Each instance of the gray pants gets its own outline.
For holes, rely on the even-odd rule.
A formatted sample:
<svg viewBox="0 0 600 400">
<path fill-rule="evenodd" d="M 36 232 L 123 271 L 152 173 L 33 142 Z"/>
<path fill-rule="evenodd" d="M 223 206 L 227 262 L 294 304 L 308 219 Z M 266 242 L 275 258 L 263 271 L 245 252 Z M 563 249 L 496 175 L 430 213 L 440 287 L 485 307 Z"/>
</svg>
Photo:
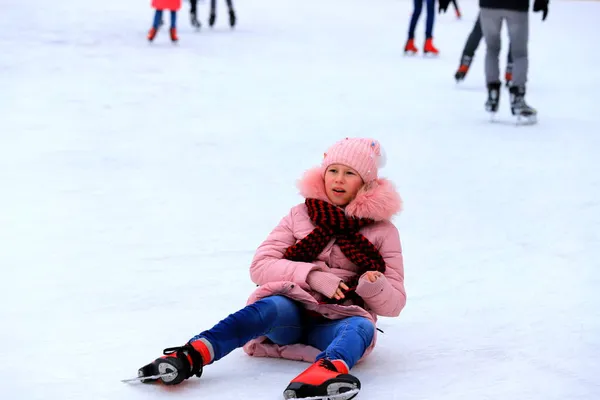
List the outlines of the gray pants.
<svg viewBox="0 0 600 400">
<path fill-rule="evenodd" d="M 510 41 L 510 50 L 512 54 L 513 62 L 513 75 L 512 86 L 525 86 L 527 81 L 528 67 L 529 14 L 526 12 L 502 9 L 481 8 L 480 13 L 480 21 L 483 34 L 487 47 L 485 66 L 486 83 L 500 82 L 500 75 L 499 56 L 501 48 L 501 32 L 503 20 L 506 20 Z"/>
</svg>

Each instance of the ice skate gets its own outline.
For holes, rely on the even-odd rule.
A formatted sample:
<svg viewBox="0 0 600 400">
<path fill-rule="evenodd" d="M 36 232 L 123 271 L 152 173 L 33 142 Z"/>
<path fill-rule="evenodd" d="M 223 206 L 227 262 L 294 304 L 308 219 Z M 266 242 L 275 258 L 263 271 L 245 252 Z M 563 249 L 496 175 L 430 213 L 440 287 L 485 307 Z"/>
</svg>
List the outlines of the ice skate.
<svg viewBox="0 0 600 400">
<path fill-rule="evenodd" d="M 179 41 L 178 40 L 177 30 L 175 27 L 171 28 L 170 29 L 169 34 L 170 32 L 170 37 L 171 41 L 175 43 Z"/>
<path fill-rule="evenodd" d="M 361 385 L 359 380 L 354 376 L 349 374 L 348 368 L 345 362 L 340 360 L 332 360 L 323 359 L 316 362 L 295 378 L 290 383 L 284 392 L 284 399 L 308 399 L 312 398 L 325 399 L 348 400 L 354 398 L 360 389 Z"/>
<path fill-rule="evenodd" d="M 505 71 L 505 83 L 506 87 L 510 87 L 512 83 L 512 73 L 507 71 L 506 73 Z"/>
<path fill-rule="evenodd" d="M 512 73 L 513 67 L 512 63 L 508 62 L 506 66 L 505 75 L 505 81 L 506 87 L 510 87 L 512 83 L 513 75 Z"/>
<path fill-rule="evenodd" d="M 164 356 L 157 359 L 151 363 L 144 366 L 138 370 L 138 380 L 144 383 L 150 383 L 160 381 L 166 385 L 174 385 L 178 384 L 194 375 L 200 377 L 203 370 L 204 360 L 210 358 L 210 353 L 205 345 L 201 340 L 197 340 L 180 347 L 167 348 L 163 352 Z M 160 375 L 160 378 L 155 378 Z"/>
<path fill-rule="evenodd" d="M 433 44 L 433 40 L 432 38 L 428 38 L 425 42 L 424 49 L 423 48 L 424 55 L 428 55 L 435 56 L 439 55 L 439 51 Z"/>
<path fill-rule="evenodd" d="M 190 21 L 191 25 L 197 29 L 199 29 L 201 28 L 201 24 L 199 20 L 198 21 L 196 12 L 191 12 L 190 15 Z"/>
<path fill-rule="evenodd" d="M 414 39 L 408 39 L 405 45 L 404 50 L 405 55 L 414 55 L 418 52 L 418 48 L 416 47 L 414 43 Z"/>
<path fill-rule="evenodd" d="M 235 27 L 237 19 L 236 16 L 235 11 L 232 9 L 230 9 L 229 12 L 229 23 L 231 28 Z"/>
<path fill-rule="evenodd" d="M 466 76 L 469 70 L 471 62 L 472 62 L 472 57 L 466 55 L 462 57 L 461 63 L 456 73 L 455 74 L 455 80 L 458 82 L 463 81 Z"/>
<path fill-rule="evenodd" d="M 537 121 L 537 110 L 529 105 L 525 102 L 525 93 L 526 91 L 524 86 L 513 86 L 508 90 L 510 91 L 511 111 L 512 115 L 517 116 L 517 124 L 522 125 L 535 124 Z"/>
<path fill-rule="evenodd" d="M 155 38 L 158 31 L 159 30 L 153 27 L 148 31 L 147 38 L 149 42 L 152 42 Z"/>
<path fill-rule="evenodd" d="M 485 104 L 485 110 L 493 115 L 498 111 L 500 98 L 500 94 L 501 82 L 495 82 L 487 84 L 488 92 L 488 96 L 487 100 Z"/>
</svg>

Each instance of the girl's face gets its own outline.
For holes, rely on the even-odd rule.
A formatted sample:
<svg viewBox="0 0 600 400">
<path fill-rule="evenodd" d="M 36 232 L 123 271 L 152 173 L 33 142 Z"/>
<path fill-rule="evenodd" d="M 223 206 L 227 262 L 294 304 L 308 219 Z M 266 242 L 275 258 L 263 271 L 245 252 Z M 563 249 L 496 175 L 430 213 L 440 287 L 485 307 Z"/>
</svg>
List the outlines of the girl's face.
<svg viewBox="0 0 600 400">
<path fill-rule="evenodd" d="M 332 204 L 343 207 L 353 200 L 364 183 L 359 174 L 353 169 L 347 166 L 340 164 L 332 164 L 326 169 L 324 180 L 325 184 L 326 194 Z"/>
</svg>

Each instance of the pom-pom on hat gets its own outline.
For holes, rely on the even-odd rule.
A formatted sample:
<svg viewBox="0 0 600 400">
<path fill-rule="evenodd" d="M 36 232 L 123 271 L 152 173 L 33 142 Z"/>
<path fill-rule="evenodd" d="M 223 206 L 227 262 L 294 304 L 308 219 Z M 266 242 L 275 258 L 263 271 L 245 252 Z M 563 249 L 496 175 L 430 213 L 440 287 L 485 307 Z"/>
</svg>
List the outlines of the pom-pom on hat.
<svg viewBox="0 0 600 400">
<path fill-rule="evenodd" d="M 337 142 L 329 148 L 325 154 L 322 163 L 324 173 L 331 164 L 341 164 L 352 168 L 357 171 L 365 183 L 378 179 L 378 169 L 383 167 L 385 163 L 385 159 L 379 142 L 373 139 L 363 138 L 346 138 Z"/>
</svg>

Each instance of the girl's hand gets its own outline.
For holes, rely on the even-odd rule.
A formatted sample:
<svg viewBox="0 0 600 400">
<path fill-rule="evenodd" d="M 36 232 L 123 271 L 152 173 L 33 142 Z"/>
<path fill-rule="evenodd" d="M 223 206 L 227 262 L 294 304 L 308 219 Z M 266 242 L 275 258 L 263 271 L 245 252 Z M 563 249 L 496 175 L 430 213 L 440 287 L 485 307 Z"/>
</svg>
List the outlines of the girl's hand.
<svg viewBox="0 0 600 400">
<path fill-rule="evenodd" d="M 377 281 L 377 279 L 383 275 L 381 272 L 377 271 L 366 271 L 368 272 L 364 273 L 362 277 L 363 277 L 372 283 L 376 281 Z"/>
<path fill-rule="evenodd" d="M 344 282 L 340 282 L 340 283 L 336 291 L 333 296 L 334 299 L 339 300 L 345 298 L 344 291 L 343 293 L 344 289 L 346 292 L 349 288 Z"/>
</svg>

